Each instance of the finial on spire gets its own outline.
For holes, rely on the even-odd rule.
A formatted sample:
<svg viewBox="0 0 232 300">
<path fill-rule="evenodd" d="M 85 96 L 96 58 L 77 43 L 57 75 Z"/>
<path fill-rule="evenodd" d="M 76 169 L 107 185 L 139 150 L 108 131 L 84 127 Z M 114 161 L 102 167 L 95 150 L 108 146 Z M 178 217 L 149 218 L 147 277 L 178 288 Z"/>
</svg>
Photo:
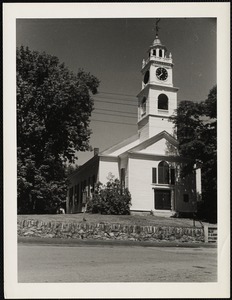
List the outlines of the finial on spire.
<svg viewBox="0 0 232 300">
<path fill-rule="evenodd" d="M 158 37 L 158 32 L 160 28 L 158 25 L 159 21 L 160 23 L 160 18 L 158 18 L 156 22 L 155 28 L 156 32 L 156 36 Z"/>
</svg>

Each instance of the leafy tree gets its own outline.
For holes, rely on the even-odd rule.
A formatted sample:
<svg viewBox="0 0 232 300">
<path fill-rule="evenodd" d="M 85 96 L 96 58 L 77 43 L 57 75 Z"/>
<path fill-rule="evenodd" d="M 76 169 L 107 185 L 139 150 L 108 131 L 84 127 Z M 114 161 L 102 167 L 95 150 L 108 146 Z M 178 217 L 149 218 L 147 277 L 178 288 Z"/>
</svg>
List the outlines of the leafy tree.
<svg viewBox="0 0 232 300">
<path fill-rule="evenodd" d="M 179 142 L 179 154 L 193 160 L 185 166 L 182 171 L 182 175 L 189 174 L 194 169 L 194 164 L 198 161 L 202 161 L 202 196 L 203 204 L 199 211 L 200 216 L 212 222 L 216 222 L 217 218 L 217 123 L 216 116 L 217 110 L 216 106 L 217 100 L 217 89 L 215 85 L 210 91 L 206 100 L 200 103 L 196 103 L 189 101 L 185 101 L 181 102 L 177 109 L 177 114 L 171 117 L 171 121 L 173 121 L 176 127 L 177 133 L 177 138 Z"/>
<path fill-rule="evenodd" d="M 58 58 L 47 54 L 29 50 L 29 48 L 19 47 L 16 52 L 17 74 L 17 139 L 18 179 L 18 213 L 43 213 L 53 211 L 58 204 L 65 200 L 66 195 L 65 186 L 65 180 L 66 176 L 65 163 L 73 163 L 75 159 L 75 151 L 83 151 L 90 149 L 89 142 L 90 134 L 89 125 L 91 113 L 93 109 L 93 100 L 91 95 L 97 93 L 99 82 L 97 78 L 85 72 L 81 69 L 75 74 L 69 71 L 65 66 L 59 62 Z"/>
<path fill-rule="evenodd" d="M 92 213 L 96 213 L 116 215 L 130 215 L 131 196 L 127 188 L 122 187 L 120 181 L 112 176 L 108 178 L 109 180 L 105 185 L 98 183 L 95 188 L 92 199 L 88 204 L 88 211 Z"/>
</svg>

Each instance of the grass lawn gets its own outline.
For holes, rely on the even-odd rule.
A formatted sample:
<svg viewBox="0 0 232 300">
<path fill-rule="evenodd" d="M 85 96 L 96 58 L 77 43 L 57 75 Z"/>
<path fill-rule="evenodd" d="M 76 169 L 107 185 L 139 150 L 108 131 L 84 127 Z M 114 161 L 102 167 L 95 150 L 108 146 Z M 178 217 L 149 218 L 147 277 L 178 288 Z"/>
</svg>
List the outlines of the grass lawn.
<svg viewBox="0 0 232 300">
<path fill-rule="evenodd" d="M 193 220 L 185 218 L 175 218 L 159 216 L 147 215 L 112 215 L 90 214 L 85 214 L 85 218 L 87 223 L 93 223 L 91 224 L 102 223 L 117 223 L 125 225 L 134 225 L 147 226 L 151 225 L 170 226 L 193 227 Z M 18 220 L 27 220 L 31 219 L 46 222 L 51 222 L 49 221 L 58 222 L 75 223 L 79 223 L 83 222 L 83 214 L 79 213 L 80 214 L 65 214 L 43 215 L 18 215 Z M 195 227 L 201 227 L 200 221 L 195 221 Z M 202 224 L 207 224 L 206 222 Z"/>
</svg>

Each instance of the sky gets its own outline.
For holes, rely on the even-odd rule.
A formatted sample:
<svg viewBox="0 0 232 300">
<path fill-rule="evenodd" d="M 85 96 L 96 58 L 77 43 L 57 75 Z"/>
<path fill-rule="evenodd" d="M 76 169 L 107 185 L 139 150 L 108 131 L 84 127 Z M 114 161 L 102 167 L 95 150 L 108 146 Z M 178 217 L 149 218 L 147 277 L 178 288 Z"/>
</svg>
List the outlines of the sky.
<svg viewBox="0 0 232 300">
<path fill-rule="evenodd" d="M 101 151 L 137 133 L 137 100 L 136 95 L 140 92 L 142 85 L 142 76 L 141 72 L 142 60 L 147 58 L 147 50 L 155 38 L 155 19 L 146 18 L 90 19 L 77 19 L 17 19 L 16 26 L 16 46 L 28 46 L 31 50 L 42 51 L 58 57 L 60 62 L 64 62 L 67 67 L 74 72 L 81 68 L 95 76 L 100 80 L 99 92 L 94 98 L 94 105 L 95 109 L 92 114 L 90 126 L 92 132 L 90 143 L 93 148 L 98 147 Z M 161 41 L 172 54 L 174 65 L 173 76 L 174 86 L 179 88 L 178 95 L 178 102 L 184 100 L 201 101 L 206 99 L 210 89 L 216 84 L 216 18 L 162 18 L 159 24 L 159 37 Z M 93 156 L 93 152 L 78 153 L 76 164 L 80 165 Z"/>
</svg>

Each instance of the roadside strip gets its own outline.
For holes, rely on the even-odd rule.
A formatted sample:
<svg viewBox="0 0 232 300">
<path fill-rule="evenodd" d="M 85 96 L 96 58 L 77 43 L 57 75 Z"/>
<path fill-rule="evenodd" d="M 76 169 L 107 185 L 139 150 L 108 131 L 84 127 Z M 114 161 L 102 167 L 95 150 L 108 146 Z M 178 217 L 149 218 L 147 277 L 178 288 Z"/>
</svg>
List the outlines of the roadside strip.
<svg viewBox="0 0 232 300">
<path fill-rule="evenodd" d="M 119 240 L 110 240 L 84 239 L 50 238 L 26 237 L 18 236 L 18 243 L 21 244 L 40 245 L 63 246 L 74 247 L 87 246 L 85 245 L 92 246 L 131 246 L 154 247 L 169 247 L 200 248 L 217 248 L 217 243 L 206 243 L 198 242 L 200 243 L 182 242 L 182 243 L 166 241 L 141 241 Z"/>
</svg>

